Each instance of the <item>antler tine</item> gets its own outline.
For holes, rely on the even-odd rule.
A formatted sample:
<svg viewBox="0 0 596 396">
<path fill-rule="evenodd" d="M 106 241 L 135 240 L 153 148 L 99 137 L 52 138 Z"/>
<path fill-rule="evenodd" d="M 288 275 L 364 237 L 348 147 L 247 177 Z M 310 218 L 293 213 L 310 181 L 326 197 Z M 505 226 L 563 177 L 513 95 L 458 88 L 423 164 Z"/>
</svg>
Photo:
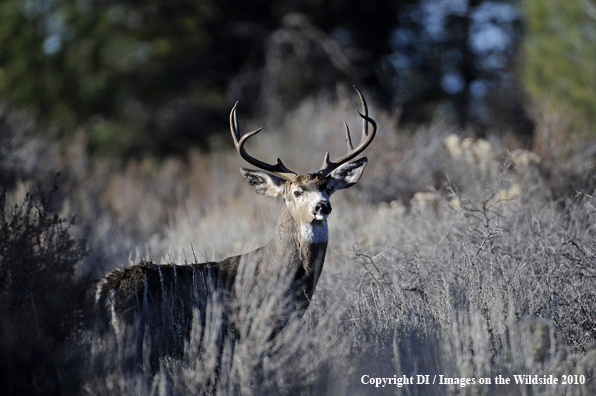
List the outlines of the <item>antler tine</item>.
<svg viewBox="0 0 596 396">
<path fill-rule="evenodd" d="M 327 175 L 335 169 L 345 163 L 353 159 L 365 150 L 375 137 L 377 127 L 376 123 L 372 118 L 368 117 L 368 108 L 364 97 L 359 89 L 355 86 L 354 86 L 360 98 L 362 106 L 363 114 L 356 110 L 356 112 L 363 120 L 362 134 L 361 141 L 355 149 L 353 148 L 348 125 L 344 122 L 346 130 L 346 137 L 348 148 L 348 153 L 337 160 L 333 162 L 329 160 L 329 153 L 327 152 L 324 159 L 324 163 L 318 173 L 323 176 Z M 368 124 L 370 123 L 372 128 L 370 134 L 368 132 Z"/>
<path fill-rule="evenodd" d="M 261 128 L 245 134 L 241 136 L 239 130 L 236 110 L 238 103 L 237 101 L 230 112 L 230 129 L 236 149 L 243 159 L 249 163 L 259 168 L 277 175 L 287 180 L 295 178 L 296 174 L 285 166 L 279 158 L 277 158 L 276 164 L 272 165 L 261 161 L 249 155 L 244 148 L 244 143 L 251 137 L 259 133 L 263 128 Z"/>
<path fill-rule="evenodd" d="M 367 104 L 360 90 L 355 86 L 353 86 L 356 90 L 359 96 L 362 106 L 363 110 L 363 114 L 368 117 L 368 109 Z M 368 122 L 363 117 L 362 132 L 362 138 L 360 139 L 364 139 L 365 136 L 368 136 Z"/>
<path fill-rule="evenodd" d="M 344 125 L 346 130 L 346 140 L 348 148 L 348 151 L 353 150 L 353 147 L 350 135 L 348 124 L 344 121 Z"/>
</svg>

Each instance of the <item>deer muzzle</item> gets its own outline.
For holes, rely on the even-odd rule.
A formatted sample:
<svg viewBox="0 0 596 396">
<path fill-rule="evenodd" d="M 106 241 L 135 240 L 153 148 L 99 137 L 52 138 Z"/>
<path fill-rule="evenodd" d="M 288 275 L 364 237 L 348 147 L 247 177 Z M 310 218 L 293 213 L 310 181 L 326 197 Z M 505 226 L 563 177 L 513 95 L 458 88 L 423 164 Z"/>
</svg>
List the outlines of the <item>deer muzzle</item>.
<svg viewBox="0 0 596 396">
<path fill-rule="evenodd" d="M 326 200 L 320 200 L 316 205 L 314 209 L 313 214 L 316 220 L 322 220 L 327 218 L 330 213 L 331 213 L 332 209 L 330 202 Z"/>
</svg>

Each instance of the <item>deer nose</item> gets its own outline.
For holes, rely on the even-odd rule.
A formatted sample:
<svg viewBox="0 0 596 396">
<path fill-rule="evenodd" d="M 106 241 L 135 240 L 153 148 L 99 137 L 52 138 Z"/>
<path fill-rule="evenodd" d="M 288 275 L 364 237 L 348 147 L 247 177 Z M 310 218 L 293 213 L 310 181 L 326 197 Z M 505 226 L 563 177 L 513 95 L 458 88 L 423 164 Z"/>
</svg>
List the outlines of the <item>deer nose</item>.
<svg viewBox="0 0 596 396">
<path fill-rule="evenodd" d="M 330 214 L 332 209 L 329 201 L 319 201 L 315 207 L 315 214 L 325 215 L 329 215 Z"/>
</svg>

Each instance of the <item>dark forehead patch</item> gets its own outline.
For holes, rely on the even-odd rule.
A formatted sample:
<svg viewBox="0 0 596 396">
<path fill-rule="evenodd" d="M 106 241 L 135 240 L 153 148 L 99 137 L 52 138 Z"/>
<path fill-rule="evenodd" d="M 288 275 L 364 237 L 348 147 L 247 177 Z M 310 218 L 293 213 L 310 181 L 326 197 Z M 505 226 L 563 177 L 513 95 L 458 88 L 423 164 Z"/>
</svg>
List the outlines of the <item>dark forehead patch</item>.
<svg viewBox="0 0 596 396">
<path fill-rule="evenodd" d="M 317 174 L 309 174 L 305 175 L 300 175 L 294 180 L 294 184 L 299 186 L 303 188 L 318 188 L 320 189 L 325 187 L 327 183 L 326 179 Z"/>
</svg>

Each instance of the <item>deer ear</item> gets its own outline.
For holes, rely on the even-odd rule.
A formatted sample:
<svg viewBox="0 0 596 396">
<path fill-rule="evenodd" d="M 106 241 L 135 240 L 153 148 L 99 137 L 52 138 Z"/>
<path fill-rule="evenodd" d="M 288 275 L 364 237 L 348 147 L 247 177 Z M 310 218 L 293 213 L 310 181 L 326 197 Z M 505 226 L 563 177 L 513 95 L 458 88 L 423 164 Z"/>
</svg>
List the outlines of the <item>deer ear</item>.
<svg viewBox="0 0 596 396">
<path fill-rule="evenodd" d="M 261 195 L 270 196 L 283 196 L 283 186 L 286 180 L 277 176 L 261 171 L 244 168 L 240 168 L 241 173 L 253 189 L 256 192 Z"/>
<path fill-rule="evenodd" d="M 367 157 L 360 158 L 362 159 L 351 162 L 342 165 L 333 171 L 327 178 L 330 187 L 335 191 L 348 188 L 354 185 L 358 182 L 367 163 Z"/>
</svg>

